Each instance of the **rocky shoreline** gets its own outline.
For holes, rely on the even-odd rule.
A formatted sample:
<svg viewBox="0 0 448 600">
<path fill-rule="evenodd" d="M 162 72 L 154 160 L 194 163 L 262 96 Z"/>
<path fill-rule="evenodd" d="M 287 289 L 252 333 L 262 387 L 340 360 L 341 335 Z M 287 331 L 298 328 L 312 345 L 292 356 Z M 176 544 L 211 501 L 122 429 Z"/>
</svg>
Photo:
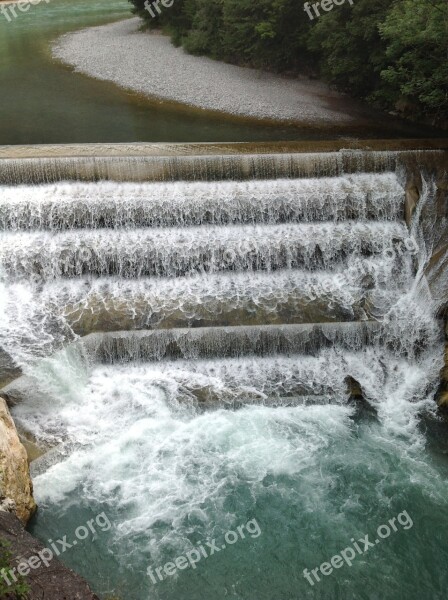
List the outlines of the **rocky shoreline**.
<svg viewBox="0 0 448 600">
<path fill-rule="evenodd" d="M 36 510 L 36 506 L 33 496 L 33 489 L 29 471 L 28 457 L 25 448 L 21 443 L 14 423 L 4 399 L 0 396 L 0 510 L 14 513 L 20 519 L 23 524 L 27 523 Z"/>
<path fill-rule="evenodd" d="M 44 546 L 24 529 L 37 509 L 33 494 L 33 486 L 30 475 L 29 460 L 26 449 L 20 440 L 19 435 L 4 398 L 0 396 L 0 556 L 1 566 L 0 593 L 5 591 L 6 595 L 1 594 L 1 598 L 16 599 L 14 582 L 23 581 L 27 589 L 26 596 L 27 600 L 60 600 L 64 597 L 68 600 L 99 600 L 84 580 L 55 557 L 45 564 L 44 560 L 39 559 L 40 553 L 44 556 Z"/>
<path fill-rule="evenodd" d="M 46 557 L 44 546 L 25 530 L 22 524 L 13 514 L 0 511 L 0 539 L 8 544 L 8 551 L 14 557 L 10 565 L 11 571 L 7 568 L 4 572 L 2 582 L 14 581 L 14 575 L 20 575 L 20 571 L 25 572 L 23 565 L 28 564 L 30 573 L 25 579 L 28 589 L 25 597 L 29 600 L 63 600 L 99 600 L 98 596 L 93 593 L 87 583 L 73 571 L 64 565 L 54 556 L 51 561 L 39 560 L 40 556 Z M 7 599 L 15 600 L 16 596 L 8 594 Z M 15 567 L 16 571 L 10 573 Z"/>
</svg>

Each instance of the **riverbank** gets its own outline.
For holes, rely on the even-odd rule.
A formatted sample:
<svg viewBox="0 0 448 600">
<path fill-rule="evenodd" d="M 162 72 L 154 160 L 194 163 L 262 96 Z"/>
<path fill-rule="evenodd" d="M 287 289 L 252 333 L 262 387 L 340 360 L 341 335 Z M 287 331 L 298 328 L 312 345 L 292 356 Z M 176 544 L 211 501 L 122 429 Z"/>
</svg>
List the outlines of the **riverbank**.
<svg viewBox="0 0 448 600">
<path fill-rule="evenodd" d="M 239 67 L 212 60 L 208 58 L 189 55 L 183 49 L 174 47 L 166 36 L 140 31 L 141 22 L 137 17 L 109 25 L 91 28 L 68 34 L 59 39 L 53 49 L 53 56 L 70 65 L 77 71 L 99 79 L 113 82 L 124 88 L 139 92 L 151 97 L 182 103 L 209 111 L 216 111 L 238 116 L 277 121 L 296 122 L 319 125 L 349 124 L 359 118 L 352 101 L 333 91 L 324 83 L 305 79 L 291 79 L 252 69 Z M 140 60 L 142 56 L 154 57 L 145 61 Z"/>
</svg>

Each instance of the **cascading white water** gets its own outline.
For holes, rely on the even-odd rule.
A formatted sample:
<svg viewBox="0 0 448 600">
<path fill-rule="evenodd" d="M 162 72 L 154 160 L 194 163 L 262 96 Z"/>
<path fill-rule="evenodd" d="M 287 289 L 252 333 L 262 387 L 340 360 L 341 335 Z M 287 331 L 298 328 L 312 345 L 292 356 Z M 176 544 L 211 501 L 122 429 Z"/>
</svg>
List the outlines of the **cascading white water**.
<svg viewBox="0 0 448 600">
<path fill-rule="evenodd" d="M 258 181 L 168 182 L 158 183 L 68 182 L 77 168 L 84 176 L 124 173 L 140 182 L 150 161 L 66 161 L 61 172 L 53 159 L 5 165 L 2 182 L 16 184 L 0 188 L 0 332 L 2 349 L 26 375 L 6 388 L 8 395 L 23 400 L 14 409 L 15 420 L 43 446 L 57 447 L 34 465 L 36 495 L 42 506 L 41 535 L 50 532 L 49 513 L 54 510 L 69 524 L 89 510 L 105 508 L 117 526 L 109 542 L 116 561 L 101 581 L 101 589 L 108 589 L 107 576 L 117 588 L 120 578 L 126 580 L 126 595 L 134 600 L 183 597 L 185 584 L 176 579 L 155 589 L 143 571 L 184 552 L 201 538 L 208 539 L 258 513 L 266 528 L 266 553 L 275 561 L 275 526 L 296 519 L 304 531 L 315 510 L 316 522 L 308 546 L 320 530 L 329 535 L 328 515 L 358 513 L 343 503 L 363 497 L 366 463 L 379 496 L 372 501 L 384 507 L 382 480 L 386 463 L 393 464 L 405 481 L 412 466 L 423 489 L 438 470 L 417 455 L 425 443 L 419 431 L 419 415 L 431 413 L 443 353 L 440 331 L 422 272 L 423 251 L 417 224 L 410 233 L 404 222 L 404 189 L 394 171 L 396 156 L 380 153 L 367 159 L 355 154 L 348 157 L 266 157 L 258 163 L 251 156 L 158 161 L 160 179 L 177 179 L 189 169 L 190 178 L 218 179 L 226 168 L 226 179 L 256 176 Z M 350 380 L 360 383 L 373 423 L 353 405 Z M 354 480 L 341 491 L 332 471 L 339 470 L 342 480 L 351 481 L 350 463 Z M 235 597 L 252 598 L 245 576 Z M 213 597 L 213 585 L 203 582 L 200 597 Z M 196 598 L 194 585 L 187 579 L 185 598 Z M 294 581 L 289 593 L 297 588 L 306 597 L 305 583 Z M 357 518 L 366 511 L 366 502 L 361 499 Z M 287 565 L 288 551 L 276 552 Z M 43 183 L 35 186 L 22 185 L 26 180 Z M 245 566 L 251 561 L 236 554 Z M 293 506 L 298 515 L 286 516 Z M 383 454 L 372 453 L 376 444 Z"/>
<path fill-rule="evenodd" d="M 0 250 L 4 311 L 0 324 L 4 349 L 19 365 L 27 367 L 34 358 L 46 356 L 77 337 L 93 331 L 241 325 L 260 326 L 264 324 L 377 321 L 391 314 L 399 329 L 391 335 L 394 325 L 388 325 L 383 341 L 409 337 L 395 346 L 409 350 L 424 337 L 432 337 L 430 321 L 406 337 L 406 316 L 419 312 L 410 296 L 418 247 L 402 222 L 404 193 L 395 173 L 383 172 L 372 174 L 358 173 L 327 178 L 258 181 L 182 183 L 57 183 L 52 185 L 3 187 L 0 208 L 1 245 Z M 307 156 L 275 158 L 277 167 L 289 161 L 306 170 L 320 163 L 331 170 L 331 160 L 323 155 L 317 160 Z M 392 159 L 378 153 L 380 171 Z M 262 158 L 258 168 L 264 171 L 273 157 Z M 356 153 L 344 158 L 347 164 L 356 159 Z M 145 349 L 139 356 L 153 355 Z"/>
<path fill-rule="evenodd" d="M 141 277 L 147 275 L 159 277 L 174 277 L 202 272 L 256 270 L 275 270 L 281 268 L 330 268 L 332 263 L 349 255 L 376 254 L 392 250 L 395 242 L 404 245 L 408 235 L 404 226 L 396 223 L 380 222 L 369 223 L 346 222 L 317 225 L 313 224 L 216 227 L 212 226 L 194 227 L 186 229 L 126 230 L 72 231 L 60 234 L 36 233 L 3 233 L 0 254 L 0 268 L 9 276 L 16 279 L 21 277 L 47 280 L 66 276 L 71 277 L 87 274 L 100 275 L 117 275 L 124 278 Z"/>
<path fill-rule="evenodd" d="M 352 151 L 333 153 L 292 154 L 288 153 L 268 154 L 201 154 L 191 156 L 191 148 L 188 155 L 111 157 L 72 157 L 3 159 L 0 177 L 0 184 L 15 185 L 22 183 L 29 184 L 39 184 L 66 181 L 105 181 L 109 180 L 122 182 L 149 181 L 214 181 L 250 179 L 262 179 L 328 177 L 354 173 L 392 171 L 396 165 L 397 153 L 374 151 L 368 153 Z"/>
<path fill-rule="evenodd" d="M 321 179 L 252 181 L 208 183 L 146 184 L 115 183 L 42 185 L 38 187 L 22 186 L 4 188 L 0 208 L 0 229 L 9 231 L 39 229 L 58 230 L 85 228 L 120 227 L 182 227 L 209 224 L 219 225 L 257 223 L 274 224 L 284 222 L 316 221 L 354 219 L 395 220 L 401 216 L 403 191 L 393 172 L 375 175 L 361 174 Z"/>
<path fill-rule="evenodd" d="M 78 333 L 95 330 L 190 325 L 244 323 L 283 322 L 310 322 L 324 320 L 362 320 L 385 314 L 412 276 L 412 240 L 397 217 L 403 204 L 403 191 L 394 173 L 348 175 L 337 178 L 244 182 L 136 184 L 101 183 L 3 187 L 0 208 L 0 226 L 3 230 L 0 251 L 0 270 L 3 276 L 5 310 L 1 325 L 7 349 L 20 364 L 28 364 L 29 355 L 45 356 Z M 248 275 L 225 275 L 224 271 L 250 271 Z M 125 284 L 122 277 L 136 280 Z"/>
</svg>

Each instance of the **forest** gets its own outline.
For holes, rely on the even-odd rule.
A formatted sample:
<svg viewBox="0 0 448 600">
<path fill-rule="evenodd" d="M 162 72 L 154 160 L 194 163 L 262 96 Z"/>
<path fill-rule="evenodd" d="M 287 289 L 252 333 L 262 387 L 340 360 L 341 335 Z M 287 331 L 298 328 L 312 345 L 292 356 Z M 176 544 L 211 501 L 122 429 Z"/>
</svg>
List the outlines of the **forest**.
<svg viewBox="0 0 448 600">
<path fill-rule="evenodd" d="M 299 0 L 180 0 L 157 3 L 157 10 L 148 10 L 152 5 L 146 0 L 130 0 L 135 13 L 144 19 L 147 27 L 161 29 L 170 36 L 174 44 L 183 46 L 188 52 L 240 65 L 270 70 L 293 76 L 303 75 L 322 78 L 337 89 L 364 100 L 377 107 L 410 119 L 446 128 L 448 124 L 448 2 L 443 0 L 356 0 L 333 6 L 330 12 L 319 11 L 320 16 L 312 19 L 308 16 L 309 8 Z"/>
</svg>

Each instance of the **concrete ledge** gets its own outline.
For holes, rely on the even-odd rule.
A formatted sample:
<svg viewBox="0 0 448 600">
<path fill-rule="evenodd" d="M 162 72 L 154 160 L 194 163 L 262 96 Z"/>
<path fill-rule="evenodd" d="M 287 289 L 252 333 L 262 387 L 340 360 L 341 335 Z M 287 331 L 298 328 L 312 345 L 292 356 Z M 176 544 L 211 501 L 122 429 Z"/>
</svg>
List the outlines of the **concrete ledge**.
<svg viewBox="0 0 448 600">
<path fill-rule="evenodd" d="M 80 144 L 8 146 L 0 146 L 0 159 L 84 157 L 141 157 L 146 156 L 157 157 L 196 156 L 220 155 L 261 154 L 304 153 L 313 152 L 336 152 L 342 150 L 390 151 L 427 150 L 448 150 L 448 137 L 439 139 L 408 139 L 386 140 L 362 140 L 348 139 L 329 141 L 266 142 L 216 143 L 194 143 L 190 144 L 180 143 L 175 144 L 163 143 Z"/>
<path fill-rule="evenodd" d="M 448 151 L 438 148 L 443 144 L 433 141 L 422 142 L 410 149 L 411 144 L 407 141 L 400 143 L 388 143 L 390 149 L 378 149 L 379 141 L 367 149 L 360 147 L 344 148 L 342 142 L 314 145 L 298 143 L 254 144 L 162 144 L 62 146 L 10 147 L 0 155 L 0 185 L 30 185 L 55 183 L 63 181 L 93 182 L 102 181 L 129 182 L 217 181 L 263 180 L 267 179 L 333 177 L 357 172 L 372 173 L 394 171 L 398 164 L 432 170 L 447 162 Z"/>
</svg>

